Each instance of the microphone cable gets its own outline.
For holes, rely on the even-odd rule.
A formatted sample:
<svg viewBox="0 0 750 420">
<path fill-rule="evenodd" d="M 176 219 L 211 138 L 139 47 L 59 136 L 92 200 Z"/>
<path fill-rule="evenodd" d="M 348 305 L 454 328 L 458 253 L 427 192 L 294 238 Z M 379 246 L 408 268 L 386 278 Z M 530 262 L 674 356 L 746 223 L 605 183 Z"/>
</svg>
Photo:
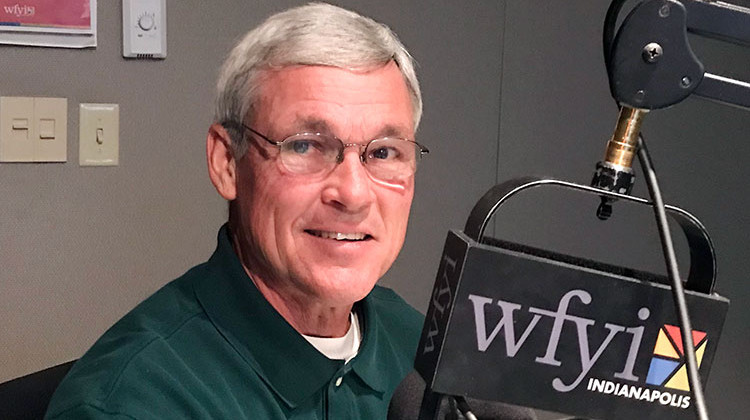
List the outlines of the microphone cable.
<svg viewBox="0 0 750 420">
<path fill-rule="evenodd" d="M 640 164 L 645 176 L 647 185 L 652 202 L 661 241 L 669 278 L 670 278 L 673 298 L 678 314 L 682 339 L 682 343 L 686 360 L 689 386 L 693 397 L 695 410 L 700 420 L 708 420 L 709 418 L 699 375 L 692 334 L 692 330 L 684 290 L 680 276 L 663 201 L 651 158 L 643 136 L 639 132 L 638 139 L 638 155 Z"/>
<path fill-rule="evenodd" d="M 458 409 L 466 420 L 479 420 L 473 412 L 470 406 L 464 397 L 460 396 L 456 396 L 455 401 Z"/>
</svg>

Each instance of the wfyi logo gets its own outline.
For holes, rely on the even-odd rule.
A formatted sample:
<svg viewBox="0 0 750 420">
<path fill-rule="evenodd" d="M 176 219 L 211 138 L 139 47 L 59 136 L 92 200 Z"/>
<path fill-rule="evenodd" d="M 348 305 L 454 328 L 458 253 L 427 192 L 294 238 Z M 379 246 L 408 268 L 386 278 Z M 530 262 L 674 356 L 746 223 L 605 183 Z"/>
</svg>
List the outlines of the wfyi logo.
<svg viewBox="0 0 750 420">
<path fill-rule="evenodd" d="M 3 6 L 4 12 L 8 15 L 12 15 L 19 18 L 22 17 L 30 17 L 35 15 L 35 7 L 27 5 L 20 5 L 18 3 L 12 6 Z"/>
<path fill-rule="evenodd" d="M 690 391 L 686 368 L 686 364 L 681 333 L 679 327 L 667 324 L 661 328 L 653 351 L 654 356 L 651 361 L 646 381 L 647 384 L 685 391 Z M 693 330 L 691 335 L 699 368 L 708 342 L 706 332 Z"/>
<path fill-rule="evenodd" d="M 578 342 L 581 370 L 571 383 L 564 383 L 562 378 L 554 378 L 551 385 L 557 392 L 568 392 L 578 387 L 617 335 L 630 336 L 630 345 L 622 371 L 615 373 L 613 380 L 589 377 L 586 387 L 588 391 L 686 409 L 690 404 L 690 396 L 667 392 L 665 388 L 689 392 L 684 354 L 679 327 L 663 324 L 658 335 L 645 384 L 660 387 L 655 389 L 638 385 L 641 379 L 633 372 L 646 325 L 628 326 L 605 322 L 603 326 L 608 333 L 592 354 L 590 348 L 589 328 L 597 328 L 597 320 L 568 313 L 570 302 L 575 298 L 585 305 L 592 304 L 592 296 L 583 289 L 569 290 L 560 300 L 556 311 L 531 306 L 526 310 L 533 316 L 518 339 L 515 333 L 515 327 L 520 326 L 513 315 L 522 308 L 522 304 L 471 294 L 467 297 L 472 302 L 476 330 L 477 348 L 481 353 L 487 351 L 499 332 L 503 330 L 507 357 L 514 358 L 537 325 L 542 317 L 554 319 L 545 355 L 534 358 L 535 363 L 560 367 L 562 363 L 556 355 L 565 322 L 574 324 Z M 701 331 L 693 331 L 693 339 L 699 364 L 706 348 L 707 334 Z M 500 308 L 501 316 L 494 328 L 487 328 L 486 309 L 493 306 Z M 638 317 L 642 322 L 649 318 L 650 310 L 644 306 L 638 312 Z M 615 382 L 616 378 L 629 382 Z"/>
<path fill-rule="evenodd" d="M 690 391 L 687 373 L 686 359 L 679 327 L 665 324 L 660 329 L 654 348 L 645 384 L 682 391 Z M 675 407 L 686 408 L 690 406 L 690 396 L 677 394 L 594 378 L 589 378 L 587 390 L 621 397 L 646 401 L 653 403 L 658 402 L 663 405 L 670 405 Z M 700 367 L 707 343 L 707 333 L 700 331 L 692 330 L 692 339 L 695 350 L 698 367 Z"/>
</svg>

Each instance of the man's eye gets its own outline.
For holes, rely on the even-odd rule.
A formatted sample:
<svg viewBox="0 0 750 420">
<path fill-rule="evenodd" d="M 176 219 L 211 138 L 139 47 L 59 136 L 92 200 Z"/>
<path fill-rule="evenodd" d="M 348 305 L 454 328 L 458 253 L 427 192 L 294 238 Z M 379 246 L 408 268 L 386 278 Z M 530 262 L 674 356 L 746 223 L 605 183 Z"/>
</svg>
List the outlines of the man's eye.
<svg viewBox="0 0 750 420">
<path fill-rule="evenodd" d="M 374 150 L 370 153 L 370 158 L 376 159 L 387 160 L 392 160 L 397 158 L 399 153 L 395 148 L 391 147 L 387 147 L 383 146 L 378 148 Z"/>
<path fill-rule="evenodd" d="M 289 149 L 296 154 L 303 155 L 311 153 L 315 151 L 321 151 L 322 147 L 321 143 L 319 141 L 312 139 L 299 139 L 291 142 Z"/>
</svg>

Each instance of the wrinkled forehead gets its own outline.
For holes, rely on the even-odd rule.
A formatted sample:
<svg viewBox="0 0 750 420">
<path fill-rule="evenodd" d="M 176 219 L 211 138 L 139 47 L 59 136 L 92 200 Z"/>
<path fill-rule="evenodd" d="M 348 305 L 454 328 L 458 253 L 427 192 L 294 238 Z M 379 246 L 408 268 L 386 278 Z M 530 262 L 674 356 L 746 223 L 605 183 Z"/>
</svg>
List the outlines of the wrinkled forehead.
<svg viewBox="0 0 750 420">
<path fill-rule="evenodd" d="M 396 65 L 392 62 L 383 66 L 365 69 L 349 69 L 327 66 L 291 66 L 267 71 L 258 87 L 256 99 L 246 121 L 253 126 L 282 125 L 285 131 L 267 134 L 288 135 L 303 132 L 315 132 L 341 136 L 353 131 L 364 130 L 359 134 L 367 136 L 412 138 L 414 131 L 413 108 L 407 85 Z"/>
<path fill-rule="evenodd" d="M 420 110 L 419 103 L 411 89 L 407 77 L 403 73 L 395 60 L 391 59 L 387 62 L 355 67 L 346 67 L 312 64 L 293 64 L 266 68 L 257 72 L 250 84 L 253 88 L 248 94 L 249 105 L 248 112 L 245 117 L 249 122 L 253 123 L 261 105 L 261 97 L 274 94 L 279 85 L 269 87 L 268 81 L 278 74 L 297 69 L 314 68 L 327 68 L 340 70 L 357 75 L 365 75 L 391 68 L 397 71 L 399 77 L 390 79 L 387 85 L 403 87 L 408 97 L 412 122 L 411 127 L 392 126 L 389 135 L 404 135 L 408 132 L 411 137 L 416 129 L 415 122 Z M 314 117 L 300 115 L 301 123 L 307 123 L 312 126 L 321 124 L 325 121 L 315 121 Z M 308 89 L 318 89 L 318 85 L 312 86 L 308 85 Z M 366 92 L 362 92 L 362 97 L 366 98 Z M 387 86 L 377 86 L 382 89 Z"/>
</svg>

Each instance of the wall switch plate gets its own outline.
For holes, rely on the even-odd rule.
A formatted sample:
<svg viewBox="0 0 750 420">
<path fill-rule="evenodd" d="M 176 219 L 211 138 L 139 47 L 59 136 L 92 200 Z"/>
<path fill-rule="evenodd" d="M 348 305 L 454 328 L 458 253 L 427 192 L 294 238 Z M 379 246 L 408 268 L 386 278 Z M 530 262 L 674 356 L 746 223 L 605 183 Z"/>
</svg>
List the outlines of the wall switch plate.
<svg viewBox="0 0 750 420">
<path fill-rule="evenodd" d="M 19 97 L 0 97 L 0 162 L 34 162 L 33 125 L 34 103 L 33 98 Z"/>
<path fill-rule="evenodd" d="M 0 97 L 0 162 L 67 162 L 67 98 L 19 97 Z"/>
<path fill-rule="evenodd" d="M 66 162 L 67 158 L 67 99 L 63 98 L 34 98 L 35 140 L 36 145 L 35 154 L 35 162 Z"/>
<path fill-rule="evenodd" d="M 79 104 L 79 166 L 117 166 L 119 162 L 119 104 L 104 104 L 83 103 Z"/>
<path fill-rule="evenodd" d="M 122 6 L 123 14 L 123 56 L 133 58 L 165 58 L 167 50 L 166 35 L 166 0 L 123 0 Z"/>
</svg>

